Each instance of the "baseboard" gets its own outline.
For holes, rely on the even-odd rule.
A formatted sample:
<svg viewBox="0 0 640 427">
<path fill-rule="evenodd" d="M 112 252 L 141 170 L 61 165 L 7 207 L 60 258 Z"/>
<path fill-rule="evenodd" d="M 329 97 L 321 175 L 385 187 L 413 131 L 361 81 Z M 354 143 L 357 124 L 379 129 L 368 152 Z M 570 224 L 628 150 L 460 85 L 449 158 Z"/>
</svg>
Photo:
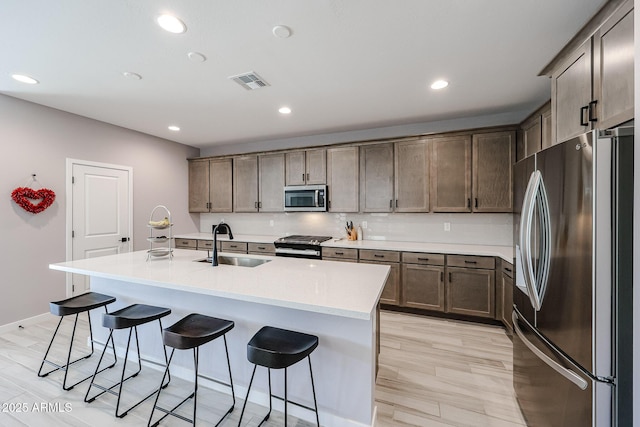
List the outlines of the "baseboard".
<svg viewBox="0 0 640 427">
<path fill-rule="evenodd" d="M 0 326 L 0 334 L 17 330 L 24 326 L 32 325 L 43 321 L 48 319 L 51 315 L 47 312 L 32 317 L 15 322 L 7 324 Z"/>
</svg>

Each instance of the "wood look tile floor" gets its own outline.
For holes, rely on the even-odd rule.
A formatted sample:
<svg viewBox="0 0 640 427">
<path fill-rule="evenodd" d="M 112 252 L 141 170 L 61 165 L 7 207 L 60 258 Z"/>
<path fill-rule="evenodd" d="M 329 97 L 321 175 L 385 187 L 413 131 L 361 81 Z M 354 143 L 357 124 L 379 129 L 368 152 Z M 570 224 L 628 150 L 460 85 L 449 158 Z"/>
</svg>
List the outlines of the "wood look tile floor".
<svg viewBox="0 0 640 427">
<path fill-rule="evenodd" d="M 381 342 L 380 365 L 376 389 L 376 404 L 378 408 L 378 426 L 525 426 L 515 399 L 512 387 L 511 343 L 502 328 L 384 311 L 381 315 Z M 114 418 L 115 396 L 105 395 L 88 405 L 83 400 L 88 386 L 86 382 L 65 393 L 60 386 L 62 374 L 58 372 L 41 379 L 36 374 L 58 318 L 50 315 L 47 320 L 0 335 L 0 427 L 55 427 L 59 426 L 94 427 L 118 425 L 127 426 L 146 426 L 152 403 L 151 398 L 122 419 Z M 198 425 L 213 425 L 231 403 L 228 395 L 200 386 L 198 397 Z M 143 368 L 128 396 L 122 398 L 131 401 L 156 387 L 160 379 L 160 371 Z M 192 386 L 175 376 L 162 396 L 170 404 L 177 401 L 179 392 Z M 243 421 L 248 426 L 257 426 L 267 408 L 249 403 Z M 94 358 L 74 365 L 73 376 L 89 375 L 95 366 Z M 76 348 L 86 350 L 87 323 L 80 320 Z M 237 398 L 236 408 L 220 426 L 236 426 L 243 401 Z M 274 412 L 265 426 L 283 426 L 283 413 Z M 54 354 L 63 359 L 66 351 L 63 339 L 53 345 Z M 169 416 L 160 424 L 164 426 L 184 426 L 189 424 Z M 289 426 L 304 427 L 314 425 L 289 417 Z M 64 321 L 62 331 L 68 337 L 71 332 L 71 321 Z M 115 379 L 120 371 L 120 365 L 108 373 Z M 184 415 L 190 416 L 190 405 L 186 403 Z M 27 412 L 18 412 L 26 406 Z"/>
</svg>

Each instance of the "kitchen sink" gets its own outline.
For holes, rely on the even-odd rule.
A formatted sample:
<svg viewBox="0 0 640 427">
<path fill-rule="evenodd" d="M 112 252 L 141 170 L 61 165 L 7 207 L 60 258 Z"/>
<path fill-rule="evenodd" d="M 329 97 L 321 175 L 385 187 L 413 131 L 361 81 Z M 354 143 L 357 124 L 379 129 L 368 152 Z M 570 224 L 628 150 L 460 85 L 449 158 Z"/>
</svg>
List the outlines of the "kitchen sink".
<svg viewBox="0 0 640 427">
<path fill-rule="evenodd" d="M 256 267 L 271 261 L 272 260 L 266 259 L 260 259 L 244 257 L 226 256 L 218 256 L 218 264 L 231 265 L 235 266 L 248 267 Z M 197 262 L 210 263 L 212 262 L 211 257 L 208 258 L 197 260 Z"/>
</svg>

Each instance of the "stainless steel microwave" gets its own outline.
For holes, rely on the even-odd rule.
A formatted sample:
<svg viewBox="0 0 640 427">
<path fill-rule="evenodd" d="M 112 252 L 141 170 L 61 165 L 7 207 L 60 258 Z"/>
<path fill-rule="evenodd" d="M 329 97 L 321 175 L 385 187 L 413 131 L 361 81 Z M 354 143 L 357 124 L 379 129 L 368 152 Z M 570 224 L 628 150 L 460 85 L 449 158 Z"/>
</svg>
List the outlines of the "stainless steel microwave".
<svg viewBox="0 0 640 427">
<path fill-rule="evenodd" d="M 290 212 L 310 212 L 327 211 L 327 185 L 309 185 L 305 186 L 284 186 L 284 210 Z"/>
</svg>

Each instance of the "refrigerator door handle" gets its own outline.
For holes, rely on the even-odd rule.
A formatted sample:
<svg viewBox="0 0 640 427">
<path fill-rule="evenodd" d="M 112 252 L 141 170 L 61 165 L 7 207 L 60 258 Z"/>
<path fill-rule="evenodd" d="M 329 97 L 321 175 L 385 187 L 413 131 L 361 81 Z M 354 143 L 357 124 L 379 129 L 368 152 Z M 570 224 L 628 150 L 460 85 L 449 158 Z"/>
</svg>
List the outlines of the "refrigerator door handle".
<svg viewBox="0 0 640 427">
<path fill-rule="evenodd" d="M 539 274 L 536 280 L 536 293 L 539 310 L 543 302 L 547 287 L 551 258 L 550 244 L 551 238 L 551 217 L 549 209 L 549 204 L 547 194 L 542 175 L 540 174 L 538 189 L 536 193 L 537 203 L 540 216 L 541 227 L 540 240 L 540 255 Z"/>
<path fill-rule="evenodd" d="M 573 371 L 564 367 L 545 354 L 526 338 L 518 325 L 519 318 L 515 309 L 512 313 L 513 327 L 517 335 L 522 341 L 538 358 L 565 378 L 573 383 L 582 390 L 586 390 L 588 386 L 588 382 Z"/>
<path fill-rule="evenodd" d="M 540 303 L 535 285 L 536 281 L 531 254 L 531 243 L 533 220 L 533 216 L 535 209 L 535 201 L 541 176 L 540 172 L 536 170 L 532 173 L 528 183 L 524 198 L 521 215 L 520 233 L 521 253 L 521 260 L 523 268 L 523 275 L 528 295 L 532 305 L 537 312 L 540 308 Z"/>
</svg>

